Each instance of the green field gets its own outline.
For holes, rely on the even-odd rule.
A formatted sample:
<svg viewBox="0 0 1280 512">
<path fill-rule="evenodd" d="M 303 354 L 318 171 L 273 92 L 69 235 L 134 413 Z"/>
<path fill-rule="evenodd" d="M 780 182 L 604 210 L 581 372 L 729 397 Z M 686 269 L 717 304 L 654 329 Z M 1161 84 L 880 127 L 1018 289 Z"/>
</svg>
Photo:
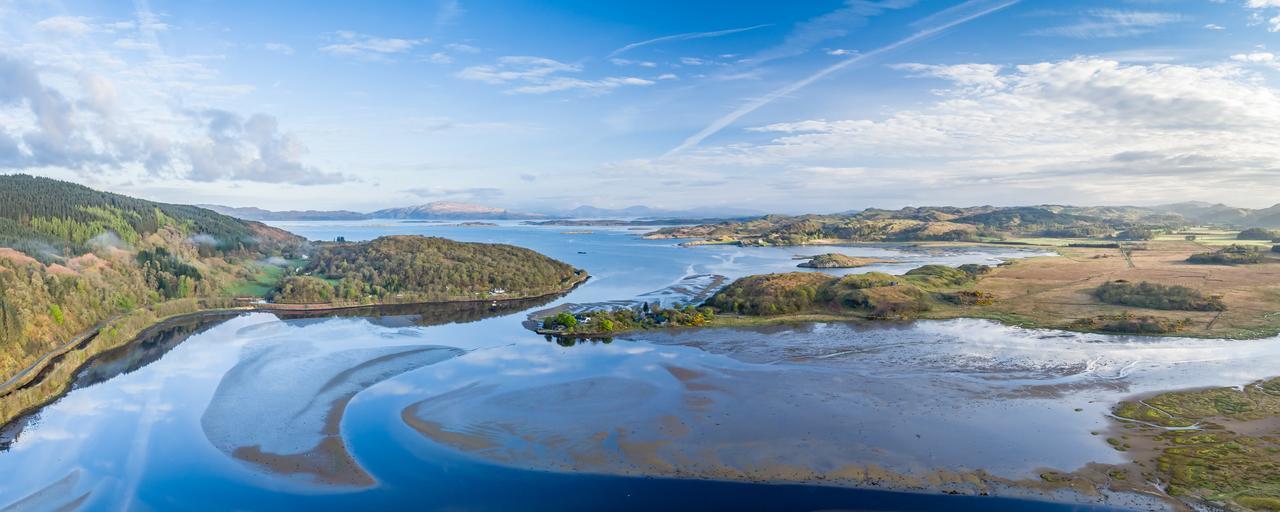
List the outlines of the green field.
<svg viewBox="0 0 1280 512">
<path fill-rule="evenodd" d="M 1060 247 L 1064 247 L 1074 243 L 1105 244 L 1118 242 L 1115 240 L 1111 240 L 1100 238 L 1061 238 L 1039 237 L 1027 237 L 1025 238 L 1012 238 L 1007 240 L 1007 242 L 1025 243 L 1025 244 L 1036 245 Z"/>
<path fill-rule="evenodd" d="M 264 297 L 272 291 L 285 273 L 287 268 L 296 268 L 305 264 L 305 260 L 299 259 L 286 260 L 286 265 L 282 266 L 261 261 L 252 263 L 252 267 L 255 271 L 252 278 L 239 281 L 227 287 L 227 293 L 239 297 Z"/>
<path fill-rule="evenodd" d="M 1239 230 L 1228 230 L 1198 227 L 1169 233 L 1156 234 L 1155 241 L 1185 241 L 1187 236 L 1195 236 L 1194 242 L 1207 247 L 1217 247 L 1233 245 L 1248 245 L 1264 247 L 1270 247 L 1277 244 L 1271 241 L 1261 240 L 1237 240 Z M 1118 241 L 1104 238 L 1062 238 L 1040 237 L 1025 237 L 1021 238 L 1011 238 L 1004 241 L 1026 244 L 1059 247 L 1065 247 L 1071 244 L 1090 243 L 1088 244 L 1114 243 Z M 1141 243 L 1141 241 L 1129 242 L 1132 243 Z"/>
<path fill-rule="evenodd" d="M 1195 235 L 1195 242 L 1207 246 L 1226 246 L 1234 244 L 1243 245 L 1252 245 L 1270 247 L 1274 243 L 1264 240 L 1239 240 L 1235 237 L 1239 234 L 1239 230 L 1224 230 L 1205 228 L 1193 228 L 1175 233 L 1159 234 L 1155 240 L 1185 240 L 1188 235 Z"/>
</svg>

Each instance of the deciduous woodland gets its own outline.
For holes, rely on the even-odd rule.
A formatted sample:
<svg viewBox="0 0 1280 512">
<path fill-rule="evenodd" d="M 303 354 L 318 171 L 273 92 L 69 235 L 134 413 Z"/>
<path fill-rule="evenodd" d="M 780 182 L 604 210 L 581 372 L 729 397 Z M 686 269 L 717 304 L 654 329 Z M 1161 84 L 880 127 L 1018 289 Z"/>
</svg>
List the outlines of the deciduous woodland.
<svg viewBox="0 0 1280 512">
<path fill-rule="evenodd" d="M 56 360 L 69 364 L 126 342 L 149 323 L 174 315 L 230 306 L 232 297 L 272 298 L 287 303 L 367 304 L 488 299 L 514 299 L 563 292 L 586 279 L 586 273 L 532 251 L 508 245 L 469 243 L 414 236 L 387 237 L 364 243 L 314 245 L 299 236 L 257 222 L 241 220 L 198 207 L 158 203 L 94 190 L 80 185 L 24 175 L 0 176 L 0 383 L 0 397 L 24 385 L 23 398 L 7 397 L 0 423 L 26 406 L 58 393 L 61 383 L 44 382 L 32 389 L 28 382 Z M 76 357 L 60 357 L 75 349 Z M 63 367 L 52 373 L 69 373 Z"/>
<path fill-rule="evenodd" d="M 158 203 L 93 190 L 76 184 L 22 175 L 0 176 L 0 375 L 7 379 L 46 352 L 105 320 L 175 299 L 222 296 L 252 270 L 254 263 L 268 258 L 294 257 L 304 250 L 304 239 L 264 224 L 239 220 L 196 207 Z"/>
<path fill-rule="evenodd" d="M 307 275 L 287 278 L 274 296 L 279 302 L 328 302 L 334 299 L 348 301 L 374 300 L 379 301 L 393 300 L 398 302 L 477 299 L 539 296 L 563 291 L 585 278 L 585 272 L 530 250 L 505 244 L 464 243 L 436 237 L 404 236 L 387 236 L 363 243 L 321 243 L 301 272 Z"/>
</svg>

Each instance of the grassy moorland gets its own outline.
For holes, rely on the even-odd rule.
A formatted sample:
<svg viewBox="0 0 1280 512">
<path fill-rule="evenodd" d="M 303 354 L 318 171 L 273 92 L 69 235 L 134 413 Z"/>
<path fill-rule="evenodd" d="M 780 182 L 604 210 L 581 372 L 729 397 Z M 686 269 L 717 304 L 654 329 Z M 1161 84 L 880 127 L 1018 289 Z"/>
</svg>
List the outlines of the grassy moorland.
<svg viewBox="0 0 1280 512">
<path fill-rule="evenodd" d="M 746 277 L 732 284 L 707 301 L 718 313 L 714 325 L 790 322 L 818 318 L 843 320 L 985 318 L 1021 326 L 1093 331 L 1235 338 L 1256 338 L 1280 332 L 1280 258 L 1268 256 L 1255 265 L 1216 265 L 1188 263 L 1188 258 L 1207 249 L 1194 241 L 1151 241 L 1119 248 L 1101 247 L 1055 247 L 1060 256 L 1015 260 L 984 273 L 947 270 L 925 267 L 899 277 L 875 273 L 834 278 L 819 274 L 796 273 Z"/>
<path fill-rule="evenodd" d="M 1064 239 L 1060 245 L 1045 246 L 1059 255 L 1014 260 L 994 268 L 971 266 L 956 268 L 934 265 L 918 268 L 902 276 L 874 273 L 836 277 L 808 271 L 745 277 L 731 283 L 696 309 L 702 313 L 694 323 L 671 322 L 638 309 L 583 316 L 583 320 L 610 318 L 609 329 L 582 326 L 576 330 L 602 336 L 649 328 L 700 326 L 722 327 L 801 322 L 982 318 L 1025 327 L 1128 334 L 1156 334 L 1194 337 L 1257 338 L 1280 333 L 1280 252 L 1257 252 L 1257 263 L 1247 265 L 1191 263 L 1193 255 L 1222 251 L 1222 247 L 1183 238 L 1139 242 L 1122 242 L 1093 239 Z M 949 245 L 955 242 L 930 242 L 923 245 Z M 628 317 L 633 321 L 616 321 L 616 317 Z"/>
</svg>

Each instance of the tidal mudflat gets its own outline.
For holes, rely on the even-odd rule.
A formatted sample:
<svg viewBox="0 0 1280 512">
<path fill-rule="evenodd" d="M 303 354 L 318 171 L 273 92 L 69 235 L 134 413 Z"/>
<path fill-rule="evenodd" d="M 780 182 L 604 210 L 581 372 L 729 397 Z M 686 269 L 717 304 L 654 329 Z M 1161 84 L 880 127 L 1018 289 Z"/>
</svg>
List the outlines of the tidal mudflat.
<svg viewBox="0 0 1280 512">
<path fill-rule="evenodd" d="M 790 481 L 942 491 L 1022 495 L 1054 489 L 1043 475 L 1082 471 L 1095 464 L 1122 465 L 1129 458 L 1104 439 L 1115 422 L 1109 416 L 1112 407 L 1127 396 L 1171 388 L 1226 385 L 1270 375 L 1280 358 L 1275 340 L 1231 341 L 1115 337 L 1015 328 L 979 320 L 951 320 L 884 326 L 817 324 L 749 330 L 714 329 L 642 334 L 643 339 L 577 344 L 568 349 L 593 360 L 588 370 L 551 372 L 449 386 L 403 409 L 403 418 L 429 440 L 497 462 L 544 469 L 778 482 Z M 1120 498 L 1102 489 L 1059 488 L 1074 499 L 1113 502 Z M 520 371 L 506 358 L 499 374 Z"/>
</svg>

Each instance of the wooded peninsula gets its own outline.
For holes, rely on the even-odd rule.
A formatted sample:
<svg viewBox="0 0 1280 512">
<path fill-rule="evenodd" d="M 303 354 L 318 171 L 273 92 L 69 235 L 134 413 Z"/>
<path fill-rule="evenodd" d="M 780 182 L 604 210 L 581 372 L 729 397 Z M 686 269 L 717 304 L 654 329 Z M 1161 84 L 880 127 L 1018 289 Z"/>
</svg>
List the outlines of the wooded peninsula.
<svg viewBox="0 0 1280 512">
<path fill-rule="evenodd" d="M 360 243 L 315 243 L 265 224 L 233 218 L 199 207 L 159 203 L 98 191 L 72 183 L 23 175 L 0 175 L 0 425 L 61 393 L 74 370 L 95 355 L 128 343 L 147 327 L 177 316 L 220 310 L 281 308 L 311 310 L 394 303 L 515 300 L 565 292 L 587 279 L 587 273 L 527 249 L 501 244 L 464 243 L 418 236 L 393 236 Z"/>
</svg>

